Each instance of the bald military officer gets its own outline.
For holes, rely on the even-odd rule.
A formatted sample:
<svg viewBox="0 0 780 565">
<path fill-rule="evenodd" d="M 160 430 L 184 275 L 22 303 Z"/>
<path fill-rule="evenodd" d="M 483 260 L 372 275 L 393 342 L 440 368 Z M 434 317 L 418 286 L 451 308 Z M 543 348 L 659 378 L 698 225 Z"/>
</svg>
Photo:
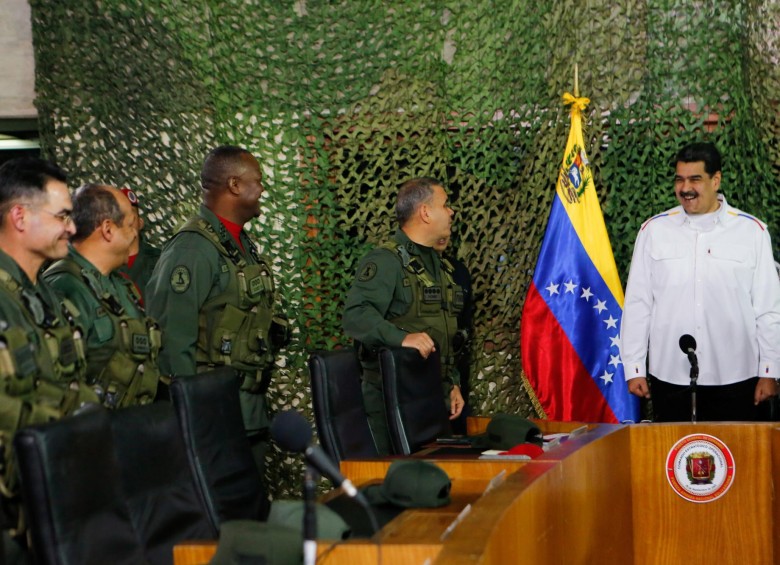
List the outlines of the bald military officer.
<svg viewBox="0 0 780 565">
<path fill-rule="evenodd" d="M 76 231 L 72 236 L 68 256 L 55 263 L 45 271 L 44 278 L 58 293 L 73 302 L 81 313 L 85 328 L 87 368 L 87 380 L 98 392 L 104 405 L 110 408 L 149 403 L 154 400 L 160 377 L 156 359 L 161 345 L 161 335 L 157 323 L 147 316 L 141 303 L 141 297 L 133 283 L 115 271 L 125 264 L 138 235 L 134 212 L 128 198 L 116 187 L 98 184 L 84 184 L 73 196 L 73 215 Z"/>
<path fill-rule="evenodd" d="M 147 304 L 151 315 L 160 322 L 165 338 L 165 345 L 160 357 L 161 370 L 176 377 L 189 375 L 226 365 L 236 368 L 241 380 L 240 398 L 245 429 L 259 467 L 263 471 L 269 424 L 265 394 L 268 387 L 275 354 L 287 340 L 287 323 L 278 313 L 277 297 L 270 260 L 262 256 L 244 229 L 245 224 L 261 215 L 259 200 L 263 192 L 262 175 L 258 161 L 248 150 L 233 146 L 221 146 L 212 150 L 205 159 L 201 173 L 202 203 L 198 215 L 190 219 L 166 245 L 147 288 Z"/>
</svg>

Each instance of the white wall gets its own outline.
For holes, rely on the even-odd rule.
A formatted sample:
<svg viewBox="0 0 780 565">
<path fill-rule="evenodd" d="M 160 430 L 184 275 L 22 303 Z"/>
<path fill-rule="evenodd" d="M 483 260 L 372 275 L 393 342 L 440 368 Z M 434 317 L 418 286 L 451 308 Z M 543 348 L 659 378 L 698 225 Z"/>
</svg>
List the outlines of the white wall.
<svg viewBox="0 0 780 565">
<path fill-rule="evenodd" d="M 30 8 L 27 0 L 0 0 L 0 118 L 28 118 L 35 117 L 37 113 L 33 105 L 34 93 L 34 64 L 30 17 Z"/>
</svg>

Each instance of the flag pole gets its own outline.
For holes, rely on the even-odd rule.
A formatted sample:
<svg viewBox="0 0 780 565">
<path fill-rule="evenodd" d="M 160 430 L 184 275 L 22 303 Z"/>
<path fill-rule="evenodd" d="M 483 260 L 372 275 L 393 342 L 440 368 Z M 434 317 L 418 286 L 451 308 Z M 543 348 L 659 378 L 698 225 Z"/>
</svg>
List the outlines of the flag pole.
<svg viewBox="0 0 780 565">
<path fill-rule="evenodd" d="M 574 97 L 577 98 L 579 97 L 578 73 L 578 65 L 579 64 L 575 63 L 574 68 Z"/>
</svg>

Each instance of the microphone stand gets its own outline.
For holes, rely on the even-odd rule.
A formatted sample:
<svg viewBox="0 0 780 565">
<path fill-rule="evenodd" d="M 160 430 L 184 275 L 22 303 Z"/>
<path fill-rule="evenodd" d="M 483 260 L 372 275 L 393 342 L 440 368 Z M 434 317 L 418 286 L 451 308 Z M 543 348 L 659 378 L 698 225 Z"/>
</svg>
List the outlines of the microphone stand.
<svg viewBox="0 0 780 565">
<path fill-rule="evenodd" d="M 698 363 L 691 363 L 690 373 L 691 389 L 691 423 L 697 423 L 697 381 L 699 373 Z"/>
<path fill-rule="evenodd" d="M 305 468 L 303 494 L 304 504 L 303 527 L 303 565 L 315 565 L 317 555 L 316 528 L 316 487 L 318 476 L 317 472 L 311 465 L 307 463 Z"/>
</svg>

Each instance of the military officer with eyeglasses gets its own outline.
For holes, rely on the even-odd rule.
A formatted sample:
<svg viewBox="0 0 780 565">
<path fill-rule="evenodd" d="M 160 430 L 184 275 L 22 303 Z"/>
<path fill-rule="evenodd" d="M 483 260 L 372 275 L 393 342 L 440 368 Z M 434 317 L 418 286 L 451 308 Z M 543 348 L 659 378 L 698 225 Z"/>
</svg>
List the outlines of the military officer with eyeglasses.
<svg viewBox="0 0 780 565">
<path fill-rule="evenodd" d="M 18 484 L 11 447 L 14 433 L 23 426 L 47 422 L 61 418 L 86 403 L 99 401 L 96 394 L 85 382 L 83 331 L 78 310 L 67 300 L 60 300 L 38 274 L 46 262 L 64 257 L 68 251 L 68 240 L 75 230 L 72 220 L 72 204 L 64 172 L 52 163 L 35 158 L 19 158 L 8 161 L 0 167 L 0 518 L 2 522 L 6 562 L 17 561 L 24 545 L 19 509 Z"/>
</svg>

